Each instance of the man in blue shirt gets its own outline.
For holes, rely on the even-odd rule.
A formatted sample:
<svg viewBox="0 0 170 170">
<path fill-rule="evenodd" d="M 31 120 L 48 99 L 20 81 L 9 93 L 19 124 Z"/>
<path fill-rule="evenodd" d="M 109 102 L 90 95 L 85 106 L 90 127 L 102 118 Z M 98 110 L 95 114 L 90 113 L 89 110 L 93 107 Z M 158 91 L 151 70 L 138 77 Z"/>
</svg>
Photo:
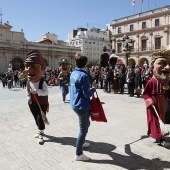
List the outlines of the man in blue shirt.
<svg viewBox="0 0 170 170">
<path fill-rule="evenodd" d="M 78 116 L 79 120 L 79 124 L 80 130 L 76 143 L 76 152 L 75 161 L 89 161 L 91 158 L 88 157 L 83 154 L 83 147 L 87 147 L 90 146 L 90 143 L 85 142 L 85 138 L 89 128 L 90 122 L 89 118 L 91 113 L 91 107 L 90 98 L 94 93 L 97 90 L 94 88 L 90 89 L 90 82 L 88 73 L 84 70 L 84 68 L 87 62 L 87 57 L 85 56 L 77 56 L 76 59 L 76 66 L 77 66 L 73 72 L 71 73 L 70 80 L 70 103 L 71 107 L 73 110 Z"/>
</svg>

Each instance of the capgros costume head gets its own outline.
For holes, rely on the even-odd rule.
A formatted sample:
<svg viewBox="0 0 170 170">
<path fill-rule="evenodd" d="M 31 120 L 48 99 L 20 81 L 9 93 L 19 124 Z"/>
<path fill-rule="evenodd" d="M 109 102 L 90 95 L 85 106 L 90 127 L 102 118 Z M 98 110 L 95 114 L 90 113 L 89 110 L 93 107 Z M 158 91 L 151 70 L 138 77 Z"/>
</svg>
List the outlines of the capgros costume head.
<svg viewBox="0 0 170 170">
<path fill-rule="evenodd" d="M 31 51 L 27 53 L 25 60 L 25 63 L 32 63 L 36 64 L 45 65 L 44 59 L 40 53 L 40 51 L 38 50 L 31 50 Z"/>
</svg>

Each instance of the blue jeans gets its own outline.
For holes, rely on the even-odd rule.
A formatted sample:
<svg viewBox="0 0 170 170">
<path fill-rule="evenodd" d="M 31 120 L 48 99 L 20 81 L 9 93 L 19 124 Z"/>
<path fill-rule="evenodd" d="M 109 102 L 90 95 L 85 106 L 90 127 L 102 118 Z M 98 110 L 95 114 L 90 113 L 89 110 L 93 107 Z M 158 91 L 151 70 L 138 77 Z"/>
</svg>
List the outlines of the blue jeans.
<svg viewBox="0 0 170 170">
<path fill-rule="evenodd" d="M 62 84 L 61 89 L 62 93 L 63 101 L 65 101 L 66 96 L 69 92 L 68 84 L 67 86 L 63 85 Z"/>
<path fill-rule="evenodd" d="M 84 145 L 86 135 L 88 131 L 88 129 L 90 125 L 90 119 L 89 121 L 90 114 L 90 110 L 83 110 L 73 109 L 76 114 L 77 112 L 77 114 L 79 118 L 79 124 L 80 130 L 76 143 L 76 155 L 78 156 L 82 154 L 83 154 L 83 143 Z"/>
</svg>

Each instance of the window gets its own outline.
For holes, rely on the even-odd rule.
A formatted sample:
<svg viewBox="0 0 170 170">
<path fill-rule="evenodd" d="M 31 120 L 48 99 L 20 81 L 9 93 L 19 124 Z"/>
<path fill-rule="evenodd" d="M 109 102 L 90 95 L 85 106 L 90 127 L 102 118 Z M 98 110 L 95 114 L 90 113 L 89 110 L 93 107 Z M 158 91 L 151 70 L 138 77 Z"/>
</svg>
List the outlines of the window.
<svg viewBox="0 0 170 170">
<path fill-rule="evenodd" d="M 92 43 L 95 44 L 95 42 Z"/>
<path fill-rule="evenodd" d="M 142 22 L 142 29 L 146 28 L 146 22 Z"/>
<path fill-rule="evenodd" d="M 148 40 L 142 40 L 142 51 L 146 51 L 147 41 Z"/>
<path fill-rule="evenodd" d="M 155 26 L 159 26 L 160 25 L 159 20 L 160 19 L 155 19 Z"/>
<path fill-rule="evenodd" d="M 134 25 L 132 23 L 130 26 L 130 31 L 134 31 Z"/>
<path fill-rule="evenodd" d="M 122 43 L 117 43 L 117 51 L 118 53 L 122 53 Z"/>
<path fill-rule="evenodd" d="M 123 32 L 121 31 L 121 27 L 118 27 L 118 33 L 119 33 Z"/>
<path fill-rule="evenodd" d="M 161 38 L 155 38 L 155 49 L 161 49 Z"/>
</svg>

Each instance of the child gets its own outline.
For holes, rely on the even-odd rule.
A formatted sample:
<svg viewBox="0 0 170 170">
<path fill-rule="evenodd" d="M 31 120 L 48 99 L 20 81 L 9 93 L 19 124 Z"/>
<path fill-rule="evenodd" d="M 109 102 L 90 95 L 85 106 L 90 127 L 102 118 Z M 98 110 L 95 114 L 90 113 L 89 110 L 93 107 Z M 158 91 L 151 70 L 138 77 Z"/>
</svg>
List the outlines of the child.
<svg viewBox="0 0 170 170">
<path fill-rule="evenodd" d="M 46 66 L 44 60 L 42 56 L 38 50 L 32 50 L 26 55 L 25 64 L 25 70 L 27 74 L 27 80 L 28 78 L 27 86 L 28 96 L 29 98 L 28 103 L 30 110 L 31 111 L 33 115 L 37 126 L 39 130 L 39 132 L 34 136 L 37 138 L 39 138 L 39 144 L 43 144 L 43 138 L 45 126 L 38 103 L 38 102 L 39 102 L 41 108 L 44 113 L 48 112 L 49 105 L 48 100 L 48 89 L 47 84 L 44 80 L 43 76 L 45 71 Z M 37 103 L 37 100 L 35 99 L 39 99 Z"/>
</svg>

